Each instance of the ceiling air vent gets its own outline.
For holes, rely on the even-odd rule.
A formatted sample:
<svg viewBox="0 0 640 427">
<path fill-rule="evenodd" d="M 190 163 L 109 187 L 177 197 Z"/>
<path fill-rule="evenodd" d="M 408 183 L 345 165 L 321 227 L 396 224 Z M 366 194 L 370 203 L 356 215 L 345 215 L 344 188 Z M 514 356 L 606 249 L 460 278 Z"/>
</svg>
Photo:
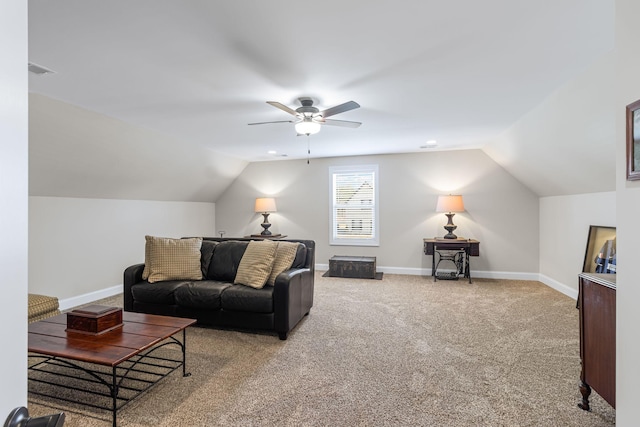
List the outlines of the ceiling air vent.
<svg viewBox="0 0 640 427">
<path fill-rule="evenodd" d="M 28 65 L 28 71 L 32 73 L 39 76 L 45 75 L 51 73 L 55 73 L 54 71 L 47 68 L 34 63 L 29 62 Z"/>
</svg>

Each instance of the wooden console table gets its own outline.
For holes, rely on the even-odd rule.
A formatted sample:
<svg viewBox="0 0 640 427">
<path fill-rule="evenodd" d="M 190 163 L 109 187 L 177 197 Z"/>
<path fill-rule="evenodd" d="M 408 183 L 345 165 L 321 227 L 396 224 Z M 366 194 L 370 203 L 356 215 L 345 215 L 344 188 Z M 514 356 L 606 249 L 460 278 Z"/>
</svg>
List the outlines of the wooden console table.
<svg viewBox="0 0 640 427">
<path fill-rule="evenodd" d="M 433 238 L 423 238 L 424 254 L 432 256 L 432 276 L 435 277 L 435 253 L 439 250 L 463 250 L 465 253 L 465 260 L 464 277 L 468 279 L 472 284 L 469 257 L 472 256 L 479 256 L 479 241 L 472 239 L 459 238 L 455 239 Z"/>
<path fill-rule="evenodd" d="M 578 405 L 581 409 L 590 410 L 588 399 L 593 389 L 615 409 L 616 369 L 616 274 L 581 273 L 579 277 L 579 291 L 578 300 L 580 333 L 581 383 L 579 388 L 582 395 L 582 400 Z"/>
</svg>

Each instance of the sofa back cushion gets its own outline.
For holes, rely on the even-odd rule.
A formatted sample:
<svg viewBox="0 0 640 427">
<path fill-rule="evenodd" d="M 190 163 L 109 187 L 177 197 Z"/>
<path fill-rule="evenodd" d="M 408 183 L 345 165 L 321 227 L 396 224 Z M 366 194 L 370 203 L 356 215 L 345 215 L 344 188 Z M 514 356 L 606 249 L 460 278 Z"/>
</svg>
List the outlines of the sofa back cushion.
<svg viewBox="0 0 640 427">
<path fill-rule="evenodd" d="M 218 242 L 207 240 L 203 240 L 201 250 L 201 265 L 202 277 L 206 279 L 211 262 L 215 248 L 218 244 Z"/>
<path fill-rule="evenodd" d="M 202 280 L 201 261 L 201 254 L 202 238 L 176 239 L 149 236 L 145 236 L 146 243 L 145 250 L 145 268 L 148 272 L 147 280 L 151 283 L 163 281 L 176 280 Z"/>
<path fill-rule="evenodd" d="M 303 268 L 307 267 L 307 248 L 305 244 L 301 243 L 299 243 L 293 263 L 292 262 L 291 268 Z"/>
<path fill-rule="evenodd" d="M 230 240 L 220 242 L 215 248 L 209 267 L 207 275 L 207 279 L 233 283 L 236 276 L 238 267 L 249 242 L 247 241 L 240 241 Z"/>
</svg>

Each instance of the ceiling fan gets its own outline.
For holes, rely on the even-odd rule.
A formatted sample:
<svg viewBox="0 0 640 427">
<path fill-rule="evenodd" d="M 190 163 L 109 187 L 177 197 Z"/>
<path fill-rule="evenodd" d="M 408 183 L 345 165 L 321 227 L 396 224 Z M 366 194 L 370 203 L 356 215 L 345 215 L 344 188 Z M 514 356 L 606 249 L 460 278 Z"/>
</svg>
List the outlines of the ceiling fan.
<svg viewBox="0 0 640 427">
<path fill-rule="evenodd" d="M 341 113 L 358 108 L 359 104 L 353 101 L 349 101 L 322 111 L 313 106 L 313 99 L 306 97 L 297 98 L 302 106 L 295 110 L 278 102 L 271 101 L 267 101 L 267 103 L 296 117 L 294 120 L 271 121 L 269 122 L 249 123 L 249 125 L 254 125 L 276 123 L 294 123 L 296 131 L 299 135 L 310 135 L 319 132 L 321 125 L 329 125 L 356 128 L 360 126 L 360 122 L 329 119 L 326 118 Z"/>
</svg>

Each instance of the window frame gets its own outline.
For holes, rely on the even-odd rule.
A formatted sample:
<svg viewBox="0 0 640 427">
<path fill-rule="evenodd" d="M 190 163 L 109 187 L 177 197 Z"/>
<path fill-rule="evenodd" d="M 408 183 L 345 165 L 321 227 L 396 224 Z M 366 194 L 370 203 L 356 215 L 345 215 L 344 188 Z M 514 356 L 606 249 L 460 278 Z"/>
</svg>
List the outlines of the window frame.
<svg viewBox="0 0 640 427">
<path fill-rule="evenodd" d="M 379 168 L 377 164 L 371 165 L 329 166 L 329 173 L 329 245 L 355 246 L 379 246 L 379 238 L 380 234 L 379 221 Z M 336 202 L 334 183 L 335 185 L 335 175 L 344 174 L 352 173 L 373 173 L 373 200 L 372 205 L 374 218 L 373 220 L 371 238 L 342 238 L 337 236 L 335 215 L 336 209 L 335 200 Z"/>
</svg>

